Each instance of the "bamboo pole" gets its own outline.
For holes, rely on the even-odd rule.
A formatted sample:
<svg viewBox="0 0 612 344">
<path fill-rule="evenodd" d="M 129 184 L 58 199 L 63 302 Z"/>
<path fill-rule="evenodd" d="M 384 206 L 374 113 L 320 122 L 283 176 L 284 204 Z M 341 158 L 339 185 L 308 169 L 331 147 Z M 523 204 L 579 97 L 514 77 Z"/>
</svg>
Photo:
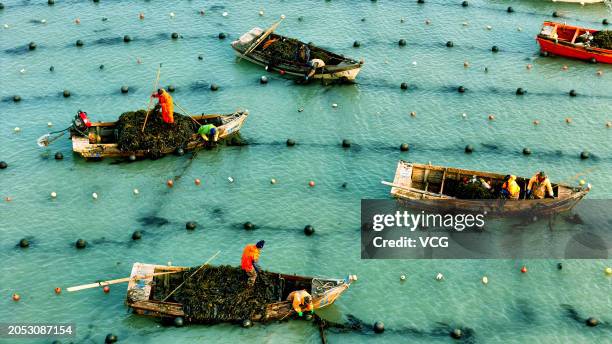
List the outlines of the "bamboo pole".
<svg viewBox="0 0 612 344">
<path fill-rule="evenodd" d="M 149 115 L 151 110 L 151 106 L 153 102 L 153 98 L 151 96 L 147 109 L 147 113 L 142 127 L 141 132 L 144 132 L 148 118 Z M 160 74 L 162 64 L 160 62 L 160 64 L 157 71 L 156 82 L 155 80 L 153 91 L 154 93 L 157 89 L 159 84 Z"/>
<path fill-rule="evenodd" d="M 186 110 L 175 101 L 174 100 L 174 104 L 186 114 L 197 124 L 200 126 L 202 125 Z"/>
<path fill-rule="evenodd" d="M 278 21 L 268 28 L 247 50 L 245 50 L 244 54 L 243 52 L 241 57 L 246 55 L 250 53 L 266 39 L 280 24 L 285 18 L 285 17 L 286 16 L 282 15 L 279 21 Z"/>
<path fill-rule="evenodd" d="M 79 291 L 81 290 L 110 285 L 128 282 L 132 280 L 143 279 L 147 278 L 161 275 L 165 275 L 180 272 L 184 270 L 176 270 L 178 271 L 164 272 L 151 274 L 147 275 L 139 276 L 128 277 L 110 280 L 81 285 L 72 287 L 68 287 L 66 290 L 69 292 Z"/>
<path fill-rule="evenodd" d="M 221 251 L 218 251 L 203 264 L 193 273 L 189 276 L 178 286 L 161 301 L 164 302 L 175 292 L 189 279 L 202 269 L 205 266 L 217 256 Z"/>
</svg>

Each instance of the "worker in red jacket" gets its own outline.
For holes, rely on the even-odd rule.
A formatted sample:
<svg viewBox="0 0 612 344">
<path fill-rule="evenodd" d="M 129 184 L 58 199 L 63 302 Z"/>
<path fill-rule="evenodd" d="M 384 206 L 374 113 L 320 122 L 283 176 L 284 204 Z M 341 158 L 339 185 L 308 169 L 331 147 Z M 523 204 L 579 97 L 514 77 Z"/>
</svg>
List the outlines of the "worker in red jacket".
<svg viewBox="0 0 612 344">
<path fill-rule="evenodd" d="M 174 124 L 173 111 L 174 107 L 173 106 L 173 100 L 170 94 L 163 89 L 159 88 L 157 92 L 150 96 L 154 98 L 157 98 L 161 107 L 162 113 L 162 118 L 165 123 Z"/>
<path fill-rule="evenodd" d="M 245 271 L 248 277 L 248 284 L 247 282 L 249 288 L 254 286 L 258 273 L 261 269 L 258 264 L 258 260 L 260 255 L 260 250 L 264 247 L 265 241 L 260 239 L 255 245 L 251 244 L 245 246 L 242 257 L 241 262 L 241 267 L 243 271 Z"/>
</svg>

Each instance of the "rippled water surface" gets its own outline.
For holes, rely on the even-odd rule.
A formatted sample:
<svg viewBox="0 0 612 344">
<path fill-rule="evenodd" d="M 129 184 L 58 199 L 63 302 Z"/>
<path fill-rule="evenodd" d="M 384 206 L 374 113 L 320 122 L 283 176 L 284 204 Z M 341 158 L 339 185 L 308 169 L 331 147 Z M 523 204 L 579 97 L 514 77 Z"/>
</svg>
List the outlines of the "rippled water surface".
<svg viewBox="0 0 612 344">
<path fill-rule="evenodd" d="M 44 1 L 5 1 L 0 18 L 0 98 L 0 158 L 10 166 L 0 172 L 0 273 L 0 318 L 4 321 L 74 321 L 78 327 L 75 343 L 102 342 L 108 332 L 116 333 L 122 341 L 143 343 L 251 341 L 273 343 L 320 342 L 317 328 L 301 321 L 242 329 L 233 325 L 164 328 L 153 320 L 129 315 L 124 305 L 125 285 L 113 286 L 107 295 L 96 289 L 56 296 L 52 288 L 127 276 L 134 262 L 198 266 L 219 249 L 215 264 L 238 264 L 243 245 L 265 238 L 267 243 L 260 262 L 267 270 L 336 277 L 357 274 L 360 279 L 332 306 L 319 315 L 341 323 L 351 314 L 368 324 L 381 319 L 388 327 L 384 335 L 328 332 L 329 342 L 451 342 L 446 332 L 453 327 L 471 328 L 473 343 L 587 343 L 611 342 L 612 280 L 601 273 L 611 260 L 566 261 L 560 272 L 554 260 L 436 261 L 361 261 L 359 231 L 360 199 L 390 197 L 381 180 L 391 180 L 398 159 L 529 176 L 542 168 L 555 180 L 576 183 L 581 177 L 594 185 L 588 198 L 611 198 L 612 130 L 605 126 L 612 118 L 612 67 L 539 55 L 535 37 L 542 22 L 557 10 L 568 22 L 601 29 L 601 19 L 612 16 L 604 5 L 579 6 L 540 1 L 470 0 L 467 8 L 458 1 L 330 1 L 58 1 L 51 7 Z M 202 151 L 192 160 L 189 155 L 135 163 L 89 162 L 71 154 L 71 143 L 64 137 L 45 150 L 36 146 L 36 138 L 50 130 L 64 129 L 78 109 L 86 110 L 96 121 L 111 121 L 124 111 L 146 107 L 158 64 L 162 63 L 161 86 L 175 85 L 174 100 L 192 112 L 226 113 L 242 107 L 251 113 L 241 133 L 250 145 Z M 255 26 L 266 27 L 284 13 L 288 17 L 277 31 L 366 61 L 356 84 L 342 86 L 298 85 L 235 57 L 228 43 Z M 567 315 L 566 303 L 582 317 L 596 316 L 609 325 L 591 328 Z M 77 251 L 72 245 L 79 237 L 89 241 L 88 249 Z M 306 238 L 301 230 L 307 223 L 314 226 L 317 234 Z M 241 229 L 244 221 L 252 221 L 259 229 L 248 232 Z M 135 243 L 130 240 L 133 230 L 143 230 L 143 239 Z M 200 223 L 196 232 L 185 231 L 186 220 Z M 32 242 L 27 250 L 15 245 L 24 236 Z M 354 142 L 350 149 L 341 149 L 340 142 L 346 138 Z M 400 143 L 410 143 L 410 152 L 399 152 Z M 468 143 L 476 149 L 470 156 L 462 152 Z M 164 181 L 175 177 L 175 188 L 167 189 Z M 447 279 L 439 284 L 433 277 L 441 271 Z M 292 149 L 285 146 L 287 137 L 298 141 Z M 52 159 L 57 150 L 65 154 L 62 162 Z M 518 86 L 528 90 L 525 96 L 514 95 Z M 259 76 L 267 75 L 271 82 L 260 86 Z M 520 153 L 525 146 L 534 152 L 528 158 Z M 581 151 L 590 151 L 591 159 L 580 160 Z M 15 291 L 23 297 L 19 303 L 10 299 Z M 182 39 L 170 40 L 171 32 L 180 32 Z M 218 92 L 208 90 L 211 82 L 221 86 Z M 33 40 L 38 48 L 29 52 L 26 45 Z M 529 267 L 529 274 L 518 273 L 524 263 Z M 490 279 L 486 287 L 479 282 L 484 274 Z M 122 85 L 130 86 L 129 94 L 119 93 Z M 228 40 L 217 39 L 220 32 L 228 33 Z M 398 86 L 404 81 L 410 85 L 405 92 Z M 456 90 L 461 84 L 468 90 L 461 95 Z M 13 95 L 21 95 L 22 102 L 12 102 Z M 71 91 L 69 99 L 61 96 L 64 89 Z M 404 48 L 396 43 L 402 38 L 408 41 Z M 193 179 L 201 178 L 202 186 L 194 186 Z M 123 43 L 126 33 L 134 41 Z M 579 96 L 567 96 L 572 88 Z M 510 4 L 516 12 L 505 12 Z"/>
</svg>

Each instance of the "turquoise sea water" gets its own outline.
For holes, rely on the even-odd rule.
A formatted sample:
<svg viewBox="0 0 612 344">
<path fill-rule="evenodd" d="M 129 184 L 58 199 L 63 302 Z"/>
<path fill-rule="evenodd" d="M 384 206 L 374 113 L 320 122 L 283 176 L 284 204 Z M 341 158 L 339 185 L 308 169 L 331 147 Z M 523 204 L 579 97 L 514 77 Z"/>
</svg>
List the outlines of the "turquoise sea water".
<svg viewBox="0 0 612 344">
<path fill-rule="evenodd" d="M 604 5 L 581 6 L 539 1 L 470 1 L 466 9 L 457 1 L 358 1 L 231 1 L 60 1 L 51 7 L 42 1 L 5 1 L 0 20 L 0 62 L 0 158 L 10 166 L 0 172 L 0 318 L 2 322 L 76 322 L 78 343 L 102 342 L 109 331 L 117 334 L 122 342 L 143 343 L 234 342 L 299 343 L 320 341 L 317 328 L 303 321 L 246 328 L 230 325 L 166 328 L 153 321 L 128 314 L 124 305 L 125 285 L 113 286 L 107 295 L 97 289 L 55 296 L 53 288 L 127 276 L 134 262 L 197 266 L 219 249 L 215 264 L 238 264 L 243 245 L 265 238 L 267 243 L 260 263 L 268 270 L 335 277 L 357 274 L 359 279 L 322 317 L 342 323 L 350 313 L 367 323 L 385 321 L 386 334 L 327 333 L 329 342 L 404 342 L 437 343 L 452 342 L 446 331 L 454 327 L 471 328 L 475 343 L 610 343 L 610 325 L 590 329 L 569 317 L 562 304 L 570 304 L 582 317 L 593 316 L 612 323 L 612 281 L 601 272 L 612 260 L 566 260 L 562 272 L 556 269 L 557 260 L 428 261 L 424 260 L 360 261 L 359 210 L 361 198 L 389 198 L 388 189 L 379 182 L 392 179 L 398 159 L 529 176 L 542 168 L 554 179 L 577 183 L 576 174 L 594 185 L 588 198 L 611 198 L 612 132 L 605 124 L 612 119 L 612 67 L 554 57 L 540 58 L 534 36 L 555 9 L 569 22 L 600 29 L 601 19 L 612 16 Z M 243 107 L 252 113 L 241 133 L 250 145 L 203 151 L 193 160 L 186 156 L 134 163 L 88 162 L 71 154 L 71 143 L 63 137 L 46 150 L 36 147 L 36 137 L 66 127 L 78 109 L 86 110 L 94 120 L 111 121 L 124 111 L 146 107 L 158 64 L 162 62 L 161 85 L 176 85 L 175 101 L 193 112 L 226 113 Z M 266 27 L 282 14 L 288 17 L 277 31 L 367 61 L 354 86 L 296 85 L 245 61 L 237 61 L 228 43 L 255 26 Z M 302 228 L 309 223 L 318 231 L 311 238 L 303 235 Z M 91 244 L 79 252 L 72 244 L 81 237 Z M 199 229 L 190 233 L 183 228 L 186 221 L 198 221 Z M 241 228 L 244 221 L 252 221 L 259 228 L 248 233 Z M 15 246 L 25 236 L 33 243 L 27 250 Z M 132 231 L 143 230 L 143 240 L 131 242 Z M 165 187 L 165 180 L 180 176 L 172 190 Z M 411 144 L 410 153 L 401 153 L 397 147 L 404 142 Z M 345 137 L 354 143 L 347 151 L 339 146 Z M 154 217 L 168 220 L 160 225 L 142 220 Z M 462 153 L 468 143 L 476 147 L 472 155 Z M 299 142 L 294 148 L 285 147 L 287 137 Z M 514 95 L 518 86 L 528 90 L 524 97 Z M 589 160 L 578 159 L 584 149 L 592 153 Z M 56 150 L 64 153 L 62 162 L 52 159 Z M 258 84 L 261 74 L 271 79 L 267 85 Z M 524 146 L 533 149 L 530 157 L 520 154 Z M 122 84 L 131 87 L 127 96 L 119 92 Z M 447 279 L 440 283 L 433 278 L 441 271 Z M 208 91 L 212 82 L 221 86 L 219 92 Z M 19 303 L 10 299 L 15 291 L 23 297 Z M 37 50 L 27 51 L 29 41 L 37 42 Z M 182 39 L 170 40 L 171 32 L 181 33 Z M 460 84 L 468 89 L 463 95 L 455 91 Z M 484 274 L 490 279 L 486 287 L 479 282 Z M 219 31 L 230 35 L 225 41 L 217 38 Z M 524 263 L 530 268 L 527 274 L 518 273 Z M 126 33 L 134 39 L 128 44 L 121 40 Z M 396 44 L 401 37 L 409 43 L 403 48 Z M 410 84 L 408 92 L 399 89 L 402 82 Z M 578 97 L 568 97 L 570 88 L 578 91 Z M 74 46 L 77 39 L 85 41 L 82 49 Z M 71 98 L 61 96 L 64 89 L 71 90 Z M 14 104 L 12 95 L 21 95 L 22 101 Z M 203 180 L 200 188 L 193 184 L 195 177 Z M 505 12 L 510 4 L 516 13 Z M 0 337 L 0 342 L 18 342 Z"/>
</svg>

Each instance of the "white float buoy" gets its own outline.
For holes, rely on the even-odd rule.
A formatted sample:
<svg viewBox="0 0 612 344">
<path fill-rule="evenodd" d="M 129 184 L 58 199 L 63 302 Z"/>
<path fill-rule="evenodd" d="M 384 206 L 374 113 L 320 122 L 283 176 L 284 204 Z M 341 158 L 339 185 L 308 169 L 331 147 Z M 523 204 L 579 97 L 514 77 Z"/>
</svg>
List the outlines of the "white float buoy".
<svg viewBox="0 0 612 344">
<path fill-rule="evenodd" d="M 47 125 L 48 127 L 52 127 L 53 125 L 53 123 L 52 122 L 48 122 Z"/>
<path fill-rule="evenodd" d="M 488 278 L 487 276 L 483 276 L 482 279 L 482 283 L 485 285 L 489 284 L 488 283 Z"/>
<path fill-rule="evenodd" d="M 227 178 L 230 183 L 233 183 L 234 181 L 234 180 L 231 176 Z"/>
<path fill-rule="evenodd" d="M 222 15 L 223 17 L 227 17 L 228 16 L 228 12 L 223 12 Z"/>
<path fill-rule="evenodd" d="M 276 184 L 277 182 L 278 181 L 274 178 L 273 177 L 270 181 L 271 184 Z"/>
<path fill-rule="evenodd" d="M 460 115 L 464 118 L 467 118 L 467 114 L 466 113 L 462 113 L 462 115 Z"/>
<path fill-rule="evenodd" d="M 50 196 L 53 198 L 56 198 L 57 197 L 57 193 L 55 192 L 51 192 Z"/>
<path fill-rule="evenodd" d="M 491 25 L 487 25 L 486 28 L 488 30 L 492 30 L 492 26 Z"/>
<path fill-rule="evenodd" d="M 337 108 L 338 106 L 338 104 L 337 103 L 333 103 L 332 106 L 333 108 Z"/>
<path fill-rule="evenodd" d="M 436 280 L 440 281 L 444 280 L 444 275 L 442 273 L 438 273 L 435 278 L 436 278 Z"/>
<path fill-rule="evenodd" d="M 14 132 L 20 132 L 21 130 L 21 128 L 17 127 L 15 127 L 14 130 Z"/>
<path fill-rule="evenodd" d="M 9 29 L 9 25 L 7 24 L 5 24 L 3 25 L 4 29 Z"/>
<path fill-rule="evenodd" d="M 605 274 L 609 276 L 612 276 L 612 267 L 606 267 L 604 270 Z"/>
<path fill-rule="evenodd" d="M 46 19 L 42 19 L 41 18 L 40 23 L 45 24 L 47 22 Z"/>
<path fill-rule="evenodd" d="M 259 16 L 263 16 L 264 15 L 264 11 L 262 10 L 259 11 Z"/>
<path fill-rule="evenodd" d="M 134 195 L 138 195 L 139 193 L 139 191 L 136 187 L 134 190 L 133 188 L 133 193 Z"/>
<path fill-rule="evenodd" d="M 95 191 L 93 194 L 92 192 L 92 198 L 94 199 L 98 199 L 98 195 Z"/>
<path fill-rule="evenodd" d="M 405 281 L 406 280 L 406 276 L 402 274 L 400 277 L 401 282 L 402 281 Z"/>
<path fill-rule="evenodd" d="M 463 22 L 462 24 L 463 26 L 467 26 L 470 24 L 467 22 Z"/>
<path fill-rule="evenodd" d="M 169 13 L 170 17 L 174 18 L 175 17 L 175 13 L 173 12 L 171 12 Z"/>
<path fill-rule="evenodd" d="M 19 73 L 20 72 L 22 74 L 23 74 L 27 71 L 25 70 L 27 69 L 24 68 L 20 69 Z"/>
<path fill-rule="evenodd" d="M 521 32 L 523 30 L 522 27 L 517 27 L 517 31 Z"/>
<path fill-rule="evenodd" d="M 418 64 L 416 63 L 418 62 L 414 61 L 413 60 L 412 65 L 416 66 Z"/>
<path fill-rule="evenodd" d="M 286 17 L 283 13 L 281 16 L 281 20 L 282 18 L 284 20 Z"/>
</svg>

